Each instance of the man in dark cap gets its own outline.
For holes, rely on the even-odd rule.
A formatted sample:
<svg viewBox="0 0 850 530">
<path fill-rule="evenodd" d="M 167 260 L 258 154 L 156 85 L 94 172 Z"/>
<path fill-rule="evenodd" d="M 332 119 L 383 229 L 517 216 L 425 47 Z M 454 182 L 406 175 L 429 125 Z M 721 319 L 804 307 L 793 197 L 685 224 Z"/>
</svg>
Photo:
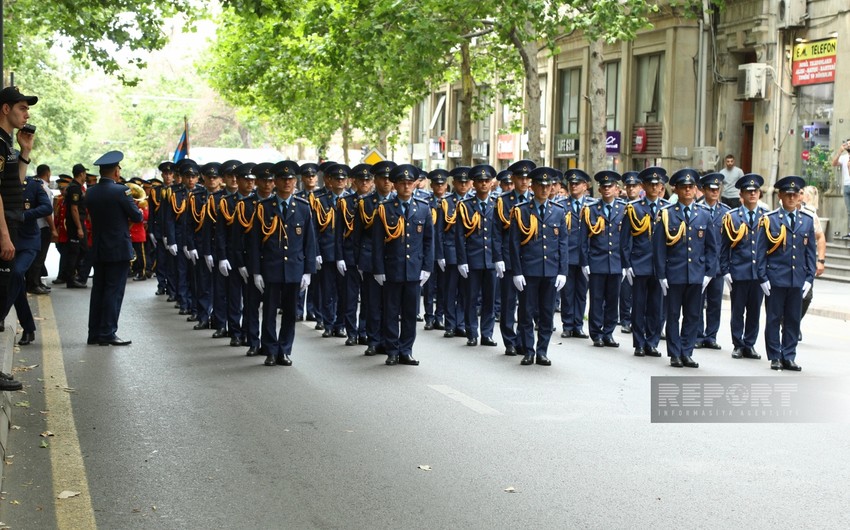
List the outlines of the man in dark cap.
<svg viewBox="0 0 850 530">
<path fill-rule="evenodd" d="M 319 175 L 323 173 L 324 169 L 334 162 L 324 162 L 320 165 L 315 163 L 305 163 L 299 167 L 302 189 L 294 194 L 305 199 L 312 207 L 316 199 L 327 193 L 327 188 L 318 186 Z M 315 330 L 325 330 L 321 313 L 322 301 L 320 280 L 312 283 L 306 291 L 299 291 L 299 296 L 296 319 L 301 320 L 306 305 L 306 321 L 316 321 Z M 317 261 L 317 267 L 321 266 Z"/>
<path fill-rule="evenodd" d="M 568 183 L 569 195 L 561 204 L 567 211 L 566 223 L 568 234 L 569 262 L 569 271 L 567 275 L 567 283 L 560 293 L 562 330 L 561 338 L 588 338 L 583 330 L 585 313 L 587 304 L 588 282 L 586 277 L 582 274 L 580 263 L 581 248 L 583 243 L 581 227 L 582 220 L 581 213 L 584 205 L 594 202 L 593 198 L 587 196 L 587 185 L 591 178 L 586 172 L 577 168 L 565 171 L 564 180 Z"/>
<path fill-rule="evenodd" d="M 331 164 L 324 168 L 324 179 L 328 191 L 314 199 L 313 206 L 315 213 L 317 232 L 317 241 L 319 254 L 317 258 L 318 279 L 321 283 L 322 305 L 320 312 L 324 329 L 322 337 L 336 337 L 345 338 L 344 319 L 339 293 L 344 287 L 344 283 L 336 268 L 335 241 L 336 206 L 340 199 L 349 193 L 346 189 L 350 168 L 344 164 Z"/>
<path fill-rule="evenodd" d="M 445 315 L 446 301 L 446 294 L 440 287 L 444 281 L 444 272 L 435 262 L 432 274 L 422 289 L 425 320 L 424 329 L 429 330 L 435 329 L 444 330 L 443 320 Z M 442 213 L 441 208 L 442 199 L 446 196 L 448 173 L 445 169 L 438 168 L 428 173 L 428 177 L 430 181 L 431 193 L 427 200 L 431 209 L 432 220 L 435 226 L 439 217 Z M 434 243 L 435 249 L 440 248 L 442 244 L 442 234 L 435 227 L 434 234 Z"/>
<path fill-rule="evenodd" d="M 716 267 L 714 276 L 703 293 L 700 308 L 700 318 L 695 348 L 722 349 L 717 342 L 717 334 L 719 330 L 724 283 L 720 268 Z M 724 175 L 720 173 L 710 173 L 699 178 L 699 186 L 703 192 L 703 197 L 696 202 L 709 212 L 711 219 L 711 223 L 717 235 L 718 246 L 721 238 L 723 216 L 732 209 L 720 200 L 721 189 L 724 185 Z M 730 187 L 734 185 L 730 183 Z"/>
<path fill-rule="evenodd" d="M 632 283 L 626 278 L 626 274 L 623 273 L 621 283 L 619 298 L 619 322 L 622 332 L 628 334 L 632 332 Z M 629 202 L 639 199 L 642 190 L 638 171 L 627 171 L 622 174 L 622 179 L 625 197 L 621 197 L 624 201 Z"/>
<path fill-rule="evenodd" d="M 167 250 L 174 259 L 174 276 L 176 305 L 181 315 L 191 315 L 194 304 L 190 287 L 190 269 L 192 264 L 188 249 L 188 244 L 192 237 L 188 227 L 188 222 L 191 217 L 189 209 L 189 198 L 196 185 L 200 172 L 198 165 L 192 159 L 183 159 L 177 166 L 180 182 L 175 184 L 172 188 L 164 215 L 164 224 L 165 232 L 163 240 Z"/>
<path fill-rule="evenodd" d="M 66 246 L 66 254 L 65 269 L 60 272 L 60 276 L 66 279 L 66 287 L 71 288 L 86 288 L 87 277 L 80 277 L 82 264 L 87 250 L 86 215 L 85 191 L 87 170 L 82 164 L 76 164 L 73 168 L 72 173 L 73 179 L 66 190 L 65 201 L 66 207 L 65 226 L 68 237 L 68 242 Z"/>
<path fill-rule="evenodd" d="M 236 207 L 239 201 L 249 196 L 253 190 L 253 181 L 249 179 L 241 180 L 236 172 L 236 168 L 242 163 L 233 159 L 221 164 L 220 170 L 223 175 L 227 190 L 217 204 L 216 240 L 220 254 L 218 258 L 217 267 L 218 273 L 222 278 L 225 303 L 225 312 L 224 319 L 226 326 L 226 333 L 230 338 L 230 346 L 237 347 L 243 345 L 243 335 L 241 321 L 243 290 L 243 283 L 237 271 L 233 269 L 233 252 L 235 243 L 234 239 L 239 236 L 239 232 L 233 231 L 233 225 L 237 222 L 236 215 Z"/>
<path fill-rule="evenodd" d="M 446 292 L 445 337 L 466 337 L 464 306 L 465 279 L 461 278 L 457 265 L 456 239 L 457 221 L 456 209 L 459 202 L 468 196 L 472 183 L 469 172 L 470 167 L 464 166 L 458 166 L 450 171 L 449 175 L 452 179 L 453 191 L 444 198 L 441 203 L 441 210 L 438 214 L 436 228 L 440 233 L 442 246 L 436 249 L 435 256 L 439 267 L 444 271 L 445 284 L 439 287 Z"/>
<path fill-rule="evenodd" d="M 129 188 L 120 184 L 122 153 L 118 151 L 110 151 L 93 163 L 99 167 L 101 178 L 99 182 L 88 190 L 87 201 L 92 228 L 92 260 L 94 275 L 90 300 L 87 344 L 125 346 L 132 342 L 117 337 L 118 322 L 132 253 L 128 222 L 142 222 L 143 215 L 131 197 Z"/>
<path fill-rule="evenodd" d="M 168 207 L 168 203 L 174 178 L 175 166 L 172 162 L 167 161 L 159 164 L 161 186 L 153 186 L 149 194 L 150 201 L 148 226 L 149 230 L 149 239 L 155 250 L 155 273 L 157 280 L 156 295 L 174 295 L 173 265 L 173 256 L 169 255 L 163 240 L 165 235 L 164 214 Z"/>
</svg>

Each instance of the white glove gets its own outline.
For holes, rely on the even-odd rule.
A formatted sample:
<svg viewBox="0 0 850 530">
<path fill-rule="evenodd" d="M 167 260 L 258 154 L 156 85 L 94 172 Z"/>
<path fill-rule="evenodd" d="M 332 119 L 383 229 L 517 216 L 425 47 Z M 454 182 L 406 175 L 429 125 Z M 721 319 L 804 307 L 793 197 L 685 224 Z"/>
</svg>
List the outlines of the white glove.
<svg viewBox="0 0 850 530">
<path fill-rule="evenodd" d="M 189 253 L 189 257 L 194 265 L 196 262 L 199 256 L 197 251 L 196 249 L 192 249 Z"/>
<path fill-rule="evenodd" d="M 242 282 L 247 284 L 249 275 L 246 267 L 238 267 L 238 271 L 243 280 L 244 281 Z"/>
<path fill-rule="evenodd" d="M 633 285 L 633 281 L 635 277 L 635 275 L 634 271 L 632 267 L 630 267 L 626 269 L 626 278 L 630 285 Z"/>
<path fill-rule="evenodd" d="M 424 285 L 428 280 L 430 277 L 431 273 L 427 271 L 421 271 L 420 274 L 420 286 L 424 286 Z"/>
<path fill-rule="evenodd" d="M 556 291 L 559 291 L 565 286 L 566 282 L 566 275 L 557 275 L 555 281 L 555 287 Z"/>
<path fill-rule="evenodd" d="M 186 258 L 187 259 L 191 259 L 191 257 L 187 246 L 184 245 L 183 248 L 183 253 Z"/>
<path fill-rule="evenodd" d="M 589 266 L 585 266 L 583 267 L 582 268 L 582 273 L 586 279 L 589 279 L 590 270 Z"/>
<path fill-rule="evenodd" d="M 811 283 L 807 281 L 805 281 L 803 285 L 802 291 L 802 295 L 804 299 L 805 298 L 812 287 Z"/>
<path fill-rule="evenodd" d="M 311 275 L 309 274 L 303 274 L 302 277 L 300 285 L 300 290 L 302 291 L 306 291 L 309 286 L 311 282 Z"/>
<path fill-rule="evenodd" d="M 503 278 L 506 270 L 504 261 L 499 261 L 494 263 L 494 264 L 496 271 L 496 276 L 499 278 Z"/>
<path fill-rule="evenodd" d="M 729 290 L 731 291 L 733 283 L 733 280 L 730 273 L 728 273 L 724 275 L 724 282 Z"/>
<path fill-rule="evenodd" d="M 214 265 L 214 260 L 212 256 L 210 255 L 205 255 L 204 258 L 206 264 L 209 271 L 212 272 Z"/>
<path fill-rule="evenodd" d="M 154 249 L 157 247 L 156 237 L 152 234 L 153 233 L 149 234 L 149 239 Z"/>
<path fill-rule="evenodd" d="M 177 245 L 175 244 L 171 244 L 173 245 L 167 245 L 167 249 L 169 253 L 173 256 L 176 256 L 177 254 Z"/>
<path fill-rule="evenodd" d="M 163 242 L 166 247 L 168 246 L 168 241 L 167 237 L 164 236 L 163 238 Z"/>
<path fill-rule="evenodd" d="M 361 281 L 363 280 L 364 276 L 364 272 L 360 269 L 358 268 L 357 270 L 359 274 Z"/>
<path fill-rule="evenodd" d="M 347 268 L 344 260 L 337 260 L 336 265 L 337 269 L 340 275 L 345 276 L 346 271 L 347 273 Z"/>
<path fill-rule="evenodd" d="M 764 293 L 765 296 L 769 297 L 770 295 L 771 286 L 769 280 L 761 284 L 760 283 L 761 288 Z"/>
<path fill-rule="evenodd" d="M 526 284 L 526 281 L 523 275 L 518 275 L 513 277 L 513 282 L 515 287 L 519 292 L 523 291 L 524 288 Z"/>
<path fill-rule="evenodd" d="M 668 281 L 665 279 L 660 279 L 659 281 L 663 296 L 666 296 L 668 291 L 669 287 Z"/>
<path fill-rule="evenodd" d="M 375 281 L 380 285 L 378 286 L 383 286 L 384 282 L 386 281 L 386 277 L 385 274 L 376 274 L 374 275 Z"/>
<path fill-rule="evenodd" d="M 460 275 L 464 278 L 468 278 L 469 268 L 468 264 L 462 264 L 457 266 Z"/>
<path fill-rule="evenodd" d="M 229 276 L 229 271 L 231 270 L 231 266 L 227 258 L 219 261 L 218 265 L 218 269 L 221 275 L 226 277 Z"/>
<path fill-rule="evenodd" d="M 702 284 L 702 292 L 704 292 L 707 287 L 712 280 L 712 278 L 708 276 L 705 276 L 703 281 Z"/>
<path fill-rule="evenodd" d="M 316 268 L 317 270 L 321 270 L 323 262 L 323 260 L 321 255 L 317 255 L 319 256 L 316 256 Z"/>
<path fill-rule="evenodd" d="M 258 274 L 254 274 L 256 275 L 253 275 L 254 283 L 255 286 L 261 294 L 264 292 L 264 281 L 262 275 Z"/>
<path fill-rule="evenodd" d="M 446 263 L 445 259 L 440 259 L 438 260 L 437 261 L 438 265 L 442 271 L 445 271 Z"/>
</svg>

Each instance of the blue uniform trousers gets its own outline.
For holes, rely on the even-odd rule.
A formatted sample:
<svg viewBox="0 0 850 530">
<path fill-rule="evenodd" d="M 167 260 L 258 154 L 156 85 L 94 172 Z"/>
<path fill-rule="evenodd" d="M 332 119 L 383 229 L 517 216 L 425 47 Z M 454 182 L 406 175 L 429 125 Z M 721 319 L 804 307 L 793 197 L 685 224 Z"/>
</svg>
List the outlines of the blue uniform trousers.
<svg viewBox="0 0 850 530">
<path fill-rule="evenodd" d="M 517 328 L 518 343 L 518 351 L 525 355 L 546 355 L 553 330 L 553 322 L 555 297 L 557 292 L 554 285 L 556 277 L 545 277 L 525 276 L 526 285 L 522 291 L 518 293 L 519 305 L 519 320 Z M 535 319 L 538 324 L 537 342 L 535 347 L 534 334 Z"/>
<path fill-rule="evenodd" d="M 194 275 L 195 310 L 194 312 L 197 316 L 199 323 L 208 322 L 212 311 L 212 301 L 213 297 L 212 288 L 212 273 L 208 268 L 202 258 L 197 261 L 193 267 Z"/>
<path fill-rule="evenodd" d="M 188 311 L 192 308 L 192 301 L 189 283 L 189 270 L 191 266 L 191 262 L 178 250 L 177 256 L 174 256 L 175 272 L 174 276 L 176 293 L 175 293 L 180 309 Z"/>
<path fill-rule="evenodd" d="M 344 288 L 340 290 L 340 297 L 339 304 L 342 310 L 345 330 L 348 338 L 357 338 L 361 336 L 365 336 L 365 330 L 360 328 L 358 320 L 358 304 L 361 288 L 361 280 L 359 272 L 353 266 L 346 270 L 344 277 L 340 276 L 344 284 Z"/>
<path fill-rule="evenodd" d="M 632 290 L 632 307 L 636 308 L 632 313 L 632 332 L 633 344 L 634 348 L 658 347 L 663 323 L 662 316 L 662 307 L 664 300 L 658 278 L 654 276 L 634 276 Z"/>
<path fill-rule="evenodd" d="M 710 342 L 715 342 L 720 325 L 721 309 L 724 285 L 724 280 L 722 276 L 717 276 L 711 280 L 702 295 L 700 315 L 700 320 L 698 330 L 697 340 L 700 341 L 706 340 Z"/>
<path fill-rule="evenodd" d="M 730 294 L 731 304 L 731 313 L 730 324 L 733 346 L 735 348 L 747 347 L 754 348 L 759 332 L 759 321 L 764 294 L 757 279 L 734 281 Z"/>
<path fill-rule="evenodd" d="M 592 340 L 602 340 L 606 338 L 613 339 L 612 335 L 617 323 L 618 315 L 618 298 L 621 278 L 621 274 L 600 274 L 591 272 L 589 280 L 590 301 L 589 322 L 589 334 Z"/>
<path fill-rule="evenodd" d="M 467 289 L 464 297 L 466 302 L 465 313 L 466 322 L 465 327 L 468 338 L 478 338 L 480 329 L 480 336 L 492 338 L 495 325 L 494 301 L 496 289 L 496 276 L 494 270 L 479 269 L 481 270 L 470 270 L 465 283 Z M 479 316 L 476 307 L 480 296 L 480 328 L 479 327 Z"/>
<path fill-rule="evenodd" d="M 344 326 L 344 322 L 339 316 L 340 311 L 339 296 L 340 291 L 339 286 L 343 279 L 336 268 L 335 263 L 331 262 L 318 271 L 319 279 L 321 283 L 322 303 L 321 309 L 322 321 L 326 329 L 334 331 L 341 331 Z"/>
<path fill-rule="evenodd" d="M 561 318 L 563 331 L 582 331 L 584 326 L 584 316 L 587 302 L 588 284 L 588 280 L 584 276 L 579 265 L 570 265 L 567 278 L 567 282 L 564 288 L 560 291 L 561 303 Z"/>
<path fill-rule="evenodd" d="M 123 301 L 129 268 L 129 262 L 125 261 L 118 262 L 98 262 L 94 264 L 94 274 L 90 296 L 90 301 L 88 327 L 88 340 L 113 339 L 117 332 L 121 306 Z"/>
<path fill-rule="evenodd" d="M 27 271 L 32 264 L 38 254 L 38 250 L 34 249 L 18 249 L 11 264 L 11 272 L 8 278 L 8 285 L 3 302 L 1 322 L 7 316 L 12 306 L 16 308 L 17 315 L 24 332 L 31 332 L 35 330 L 35 324 L 26 298 L 25 277 Z"/>
<path fill-rule="evenodd" d="M 382 340 L 388 356 L 396 355 L 411 356 L 416 334 L 416 318 L 417 300 L 420 295 L 420 286 L 418 281 L 393 282 L 387 281 L 383 287 L 383 325 Z"/>
<path fill-rule="evenodd" d="M 500 279 L 499 286 L 501 303 L 500 312 L 500 332 L 506 347 L 510 346 L 517 347 L 520 345 L 516 329 L 516 314 L 518 297 L 518 293 L 513 283 L 511 271 L 506 271 L 503 278 Z"/>
<path fill-rule="evenodd" d="M 249 280 L 243 287 L 242 310 L 242 321 L 241 326 L 243 339 L 247 340 L 249 348 L 261 348 L 260 335 L 260 306 L 263 296 L 256 287 L 253 281 Z"/>
<path fill-rule="evenodd" d="M 211 275 L 212 283 L 212 301 L 211 324 L 214 329 L 223 330 L 227 330 L 227 278 L 220 273 L 216 265 L 214 265 Z"/>
<path fill-rule="evenodd" d="M 446 270 L 444 273 L 444 284 L 441 289 L 445 292 L 446 301 L 445 316 L 445 326 L 446 330 L 462 330 L 465 323 L 463 305 L 463 297 L 461 291 L 461 279 L 458 271 L 456 265 L 446 265 Z"/>
<path fill-rule="evenodd" d="M 295 333 L 295 316 L 299 283 L 284 283 L 274 282 L 266 285 L 262 296 L 263 304 L 262 334 L 261 338 L 262 350 L 265 355 L 272 355 L 276 357 L 285 354 L 291 354 Z M 277 328 L 277 315 L 279 308 L 281 312 L 281 322 L 279 332 Z"/>
<path fill-rule="evenodd" d="M 444 321 L 446 310 L 446 292 L 441 288 L 444 284 L 444 278 L 445 272 L 440 269 L 438 265 L 435 264 L 433 268 L 433 272 L 429 280 L 432 285 L 434 296 L 434 309 L 433 314 L 434 322 L 441 323 Z"/>
<path fill-rule="evenodd" d="M 362 311 L 366 313 L 366 332 L 368 340 L 368 346 L 375 348 L 383 347 L 382 332 L 383 302 L 383 292 L 384 288 L 376 282 L 372 273 L 364 273 L 363 281 L 365 285 L 364 296 L 362 303 Z"/>
<path fill-rule="evenodd" d="M 434 320 L 434 309 L 436 292 L 437 292 L 436 286 L 437 282 L 436 275 L 432 274 L 422 288 L 422 299 L 424 315 L 424 319 L 426 323 L 433 322 Z"/>
<path fill-rule="evenodd" d="M 632 314 L 633 300 L 633 286 L 624 277 L 621 281 L 619 296 L 619 322 L 621 326 L 631 325 L 633 320 Z"/>
<path fill-rule="evenodd" d="M 239 339 L 244 339 L 245 335 L 240 320 L 242 316 L 242 311 L 243 289 L 245 285 L 240 275 L 237 270 L 231 270 L 228 275 L 224 280 L 226 291 L 226 325 L 231 337 L 235 337 Z"/>
<path fill-rule="evenodd" d="M 766 297 L 766 320 L 764 337 L 767 355 L 769 360 L 775 360 L 794 361 L 796 356 L 796 348 L 799 340 L 802 302 L 802 289 L 798 287 L 771 287 L 770 296 Z"/>
<path fill-rule="evenodd" d="M 698 284 L 674 284 L 669 286 L 666 298 L 667 312 L 666 332 L 667 352 L 669 357 L 675 357 L 692 356 L 698 330 L 702 285 Z M 679 321 L 680 315 L 682 320 L 680 325 Z"/>
<path fill-rule="evenodd" d="M 161 240 L 159 240 L 155 250 L 156 260 L 155 273 L 157 281 L 157 287 L 163 290 L 170 295 L 174 294 L 172 275 L 171 269 L 173 265 L 173 257 L 169 254 Z"/>
</svg>

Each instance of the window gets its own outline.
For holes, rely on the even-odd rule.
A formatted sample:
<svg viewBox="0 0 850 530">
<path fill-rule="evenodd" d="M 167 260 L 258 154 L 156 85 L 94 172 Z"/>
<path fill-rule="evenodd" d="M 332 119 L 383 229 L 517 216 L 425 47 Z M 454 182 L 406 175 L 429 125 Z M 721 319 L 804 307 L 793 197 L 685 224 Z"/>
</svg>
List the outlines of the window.
<svg viewBox="0 0 850 530">
<path fill-rule="evenodd" d="M 486 86 L 479 89 L 477 109 L 481 113 L 474 125 L 473 139 L 477 139 L 483 141 L 490 141 L 491 120 L 492 112 L 490 92 Z"/>
<path fill-rule="evenodd" d="M 606 126 L 608 131 L 620 130 L 620 125 L 618 120 L 619 100 L 619 88 L 620 62 L 613 62 L 605 64 L 606 78 Z"/>
<path fill-rule="evenodd" d="M 546 127 L 546 105 L 547 83 L 547 76 L 542 74 L 539 78 L 539 84 L 541 93 L 540 98 L 540 122 L 542 127 Z"/>
<path fill-rule="evenodd" d="M 427 134 L 426 127 L 427 123 L 426 110 L 428 98 L 424 98 L 415 108 L 414 113 L 414 121 L 416 125 L 416 135 L 414 139 L 414 143 L 426 142 Z"/>
<path fill-rule="evenodd" d="M 558 130 L 559 134 L 578 134 L 579 128 L 580 74 L 580 68 L 566 69 L 559 71 L 559 90 L 560 102 Z"/>
<path fill-rule="evenodd" d="M 463 106 L 461 99 L 462 95 L 460 90 L 453 90 L 454 108 L 454 129 L 452 138 L 456 140 L 461 140 L 461 117 Z"/>
<path fill-rule="evenodd" d="M 664 99 L 662 93 L 662 81 L 664 77 L 664 53 L 637 57 L 637 77 L 636 82 L 637 92 L 635 122 L 642 123 L 659 122 L 662 116 Z"/>
</svg>

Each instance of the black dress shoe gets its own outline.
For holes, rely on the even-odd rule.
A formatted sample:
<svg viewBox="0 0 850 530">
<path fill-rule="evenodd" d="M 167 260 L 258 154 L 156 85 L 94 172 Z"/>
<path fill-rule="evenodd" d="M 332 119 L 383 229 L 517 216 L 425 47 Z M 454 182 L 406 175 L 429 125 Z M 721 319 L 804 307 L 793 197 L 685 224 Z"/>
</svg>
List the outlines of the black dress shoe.
<svg viewBox="0 0 850 530">
<path fill-rule="evenodd" d="M 646 356 L 657 357 L 661 357 L 661 353 L 659 351 L 656 347 L 648 346 L 647 345 L 644 349 L 644 353 Z"/>
<path fill-rule="evenodd" d="M 588 335 L 586 334 L 581 330 L 573 330 L 571 333 L 571 337 L 584 339 L 588 338 Z"/>
<path fill-rule="evenodd" d="M 492 339 L 493 338 L 487 337 L 482 337 L 481 340 L 481 345 L 484 346 L 494 347 L 497 346 L 497 342 Z"/>
<path fill-rule="evenodd" d="M 133 277 L 133 281 L 145 281 L 147 278 L 143 275 L 137 275 Z"/>
<path fill-rule="evenodd" d="M 322 333 L 321 337 L 325 338 L 329 338 L 333 336 L 333 334 L 332 330 L 328 329 L 324 329 L 323 333 Z"/>
<path fill-rule="evenodd" d="M 376 351 L 374 347 L 370 346 L 365 350 L 364 356 L 372 356 L 376 355 Z"/>
<path fill-rule="evenodd" d="M 197 321 L 197 316 L 193 314 L 190 310 L 184 309 L 180 309 L 178 313 L 178 314 L 183 315 L 189 315 L 186 320 L 189 322 L 192 322 Z"/>
<path fill-rule="evenodd" d="M 632 332 L 632 330 L 631 325 L 623 325 L 621 328 L 622 333 L 629 334 L 633 333 Z"/>
<path fill-rule="evenodd" d="M 352 346 L 357 344 L 357 342 L 355 338 L 354 337 L 350 337 L 345 341 L 345 345 L 348 346 Z"/>
<path fill-rule="evenodd" d="M 466 345 L 469 346 L 477 346 L 478 340 L 477 342 L 477 338 L 469 338 L 467 341 Z"/>
<path fill-rule="evenodd" d="M 670 358 L 670 366 L 675 367 L 683 367 L 683 365 L 682 360 L 678 357 L 674 356 Z"/>
<path fill-rule="evenodd" d="M 603 345 L 606 347 L 619 347 L 619 343 L 615 341 L 611 338 L 604 338 L 603 341 Z"/>
<path fill-rule="evenodd" d="M 701 340 L 697 340 L 694 345 L 694 349 L 702 349 L 704 346 L 704 342 Z"/>
<path fill-rule="evenodd" d="M 346 338 L 347 336 L 346 332 L 342 330 L 334 330 L 333 333 L 333 337 L 342 338 Z"/>
<path fill-rule="evenodd" d="M 155 293 L 156 296 L 160 296 L 165 294 L 165 290 L 162 288 L 157 288 L 156 292 Z"/>
<path fill-rule="evenodd" d="M 316 316 L 312 313 L 307 313 L 306 318 L 307 321 L 316 321 Z"/>
<path fill-rule="evenodd" d="M 360 345 L 368 345 L 368 341 L 367 337 L 360 337 L 357 339 L 357 343 Z"/>
<path fill-rule="evenodd" d="M 176 300 L 176 299 L 173 295 L 169 295 L 166 299 L 166 301 L 170 303 L 171 302 L 175 302 Z"/>
<path fill-rule="evenodd" d="M 510 356 L 515 356 L 517 355 L 517 351 L 515 347 L 511 345 L 507 346 L 505 351 L 505 355 Z"/>
<path fill-rule="evenodd" d="M 537 355 L 536 358 L 536 364 L 546 366 L 551 366 L 551 362 L 546 355 Z"/>
<path fill-rule="evenodd" d="M 209 321 L 200 321 L 192 327 L 195 330 L 210 329 L 210 325 Z"/>
<path fill-rule="evenodd" d="M 213 333 L 212 338 L 226 338 L 228 335 L 226 330 L 224 329 L 218 329 Z"/>
<path fill-rule="evenodd" d="M 569 331 L 564 330 L 561 334 L 561 338 L 567 338 L 571 337 L 571 332 Z"/>
<path fill-rule="evenodd" d="M 665 332 L 661 332 L 660 336 L 660 340 L 665 340 L 666 342 L 667 337 Z"/>
<path fill-rule="evenodd" d="M 399 361 L 399 359 L 397 355 L 389 355 L 386 360 L 385 363 L 387 365 L 397 365 Z"/>
<path fill-rule="evenodd" d="M 240 338 L 236 336 L 232 336 L 230 340 L 230 344 L 228 344 L 232 347 L 238 347 L 242 345 L 241 342 Z"/>
<path fill-rule="evenodd" d="M 251 357 L 255 356 L 259 353 L 258 348 L 254 348 L 252 347 L 247 350 L 246 355 L 247 357 Z"/>
<path fill-rule="evenodd" d="M 462 329 L 455 329 L 454 332 L 454 336 L 464 338 L 468 335 L 467 334 L 466 330 Z"/>
<path fill-rule="evenodd" d="M 634 351 L 634 356 L 642 357 L 645 356 L 644 350 L 645 349 L 641 347 L 637 347 Z"/>
<path fill-rule="evenodd" d="M 699 366 L 698 362 L 694 361 L 691 356 L 683 356 L 682 359 L 682 363 L 685 367 L 694 368 L 698 368 Z"/>
<path fill-rule="evenodd" d="M 46 289 L 41 286 L 37 286 L 27 291 L 31 294 L 38 295 L 44 295 L 49 293 L 50 291 Z"/>
<path fill-rule="evenodd" d="M 62 278 L 57 278 L 51 281 L 51 283 L 55 285 L 62 284 L 66 283 L 66 280 Z"/>
<path fill-rule="evenodd" d="M 593 342 L 593 346 L 596 347 L 603 347 L 605 346 L 605 342 L 601 339 L 594 339 Z"/>
<path fill-rule="evenodd" d="M 721 346 L 717 343 L 713 341 L 703 341 L 703 348 L 711 349 L 716 350 L 720 350 Z"/>
<path fill-rule="evenodd" d="M 18 342 L 19 345 L 27 345 L 31 344 L 34 340 L 35 336 L 34 337 L 34 332 L 23 332 L 21 338 Z"/>
<path fill-rule="evenodd" d="M 429 321 L 426 321 L 426 322 L 423 329 L 426 330 L 432 330 L 434 329 L 434 325 L 433 322 Z"/>
<path fill-rule="evenodd" d="M 415 366 L 417 366 L 421 363 L 417 360 L 411 355 L 400 355 L 398 361 L 401 364 Z"/>
<path fill-rule="evenodd" d="M 4 374 L 3 373 L 4 377 L 0 377 L 0 391 L 17 391 L 22 390 L 23 386 L 21 382 L 12 378 L 8 374 Z"/>
<path fill-rule="evenodd" d="M 303 315 L 300 314 L 296 316 L 296 322 L 299 322 L 304 320 L 304 319 Z"/>
<path fill-rule="evenodd" d="M 283 366 L 291 366 L 292 362 L 288 354 L 282 354 L 278 356 L 276 360 L 276 364 Z"/>
<path fill-rule="evenodd" d="M 95 338 L 88 338 L 86 344 L 89 345 L 98 345 L 100 342 L 100 340 Z"/>
<path fill-rule="evenodd" d="M 526 366 L 534 364 L 534 354 L 529 354 L 531 355 L 525 355 L 520 362 L 521 365 Z"/>
<path fill-rule="evenodd" d="M 129 345 L 133 342 L 129 340 L 124 340 L 116 336 L 111 337 L 113 338 L 106 339 L 102 339 L 97 343 L 101 346 L 106 346 L 110 345 L 115 346 L 124 346 Z"/>
<path fill-rule="evenodd" d="M 314 329 L 321 331 L 326 329 L 322 323 L 317 323 L 314 327 Z"/>
<path fill-rule="evenodd" d="M 752 347 L 746 347 L 741 349 L 744 357 L 750 359 L 761 359 L 761 355 L 756 352 Z"/>
<path fill-rule="evenodd" d="M 66 287 L 69 288 L 75 288 L 84 289 L 88 287 L 86 283 L 80 282 L 76 280 L 72 280 L 72 281 L 67 283 Z"/>
<path fill-rule="evenodd" d="M 734 359 L 739 359 L 743 358 L 743 355 L 742 348 L 738 347 L 735 347 L 732 352 L 731 357 Z"/>
<path fill-rule="evenodd" d="M 776 359 L 771 361 L 770 369 L 774 370 L 782 370 L 783 366 L 781 361 L 778 359 Z"/>
<path fill-rule="evenodd" d="M 276 361 L 274 356 L 272 355 L 268 355 L 265 360 L 264 363 L 265 366 L 274 366 L 276 365 Z"/>
<path fill-rule="evenodd" d="M 782 366 L 784 370 L 801 371 L 802 367 L 798 365 L 792 360 L 782 360 Z"/>
<path fill-rule="evenodd" d="M 421 315 L 417 315 L 416 320 L 417 322 L 421 322 L 423 321 L 423 317 Z"/>
<path fill-rule="evenodd" d="M 446 330 L 443 336 L 446 338 L 453 338 L 455 335 L 454 331 L 452 330 Z"/>
<path fill-rule="evenodd" d="M 445 330 L 445 326 L 440 322 L 439 321 L 435 321 L 433 324 L 433 329 L 438 330 Z"/>
</svg>

